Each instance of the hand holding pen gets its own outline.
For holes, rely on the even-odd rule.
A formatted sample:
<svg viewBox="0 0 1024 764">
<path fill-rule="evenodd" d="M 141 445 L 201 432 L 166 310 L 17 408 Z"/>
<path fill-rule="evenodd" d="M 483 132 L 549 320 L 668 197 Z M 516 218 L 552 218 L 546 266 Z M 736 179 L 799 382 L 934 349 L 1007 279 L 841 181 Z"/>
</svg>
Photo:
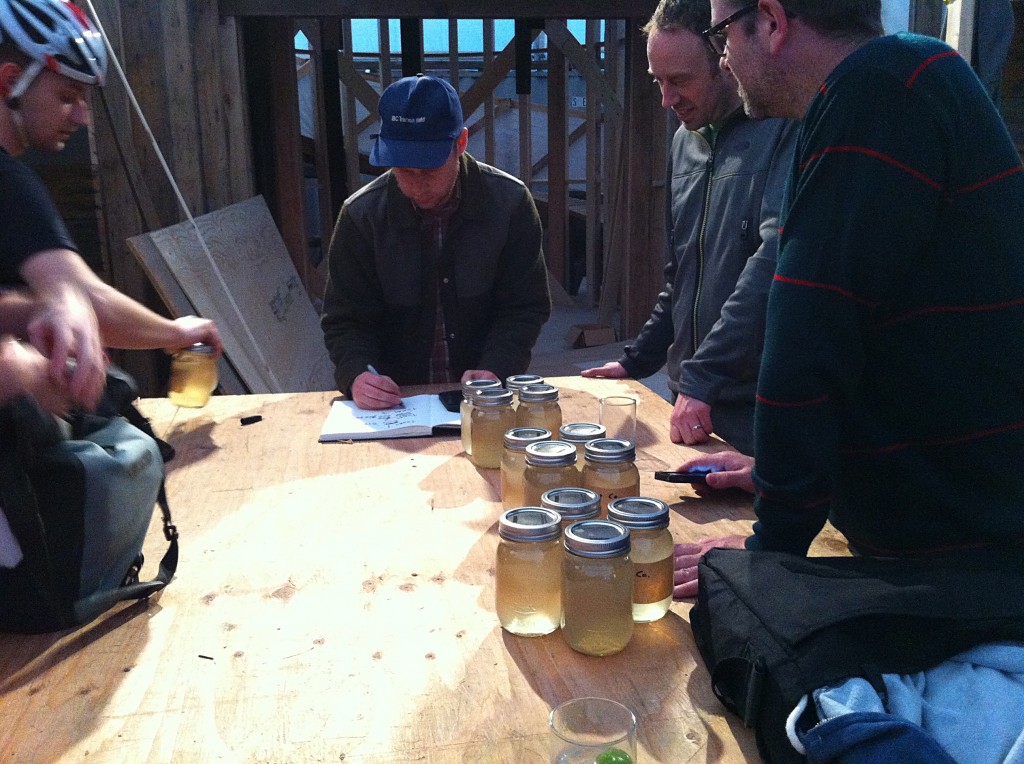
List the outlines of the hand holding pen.
<svg viewBox="0 0 1024 764">
<path fill-rule="evenodd" d="M 351 392 L 352 399 L 359 408 L 378 410 L 399 407 L 403 406 L 400 387 L 389 377 L 380 375 L 374 367 L 368 364 L 366 372 L 360 374 L 353 382 Z"/>
</svg>

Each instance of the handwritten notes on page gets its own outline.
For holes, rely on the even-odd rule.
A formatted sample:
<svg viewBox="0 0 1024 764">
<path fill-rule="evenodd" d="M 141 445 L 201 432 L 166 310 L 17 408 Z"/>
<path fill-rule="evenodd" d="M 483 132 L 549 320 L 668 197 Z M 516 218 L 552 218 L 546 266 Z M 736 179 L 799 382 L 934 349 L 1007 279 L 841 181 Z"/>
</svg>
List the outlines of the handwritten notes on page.
<svg viewBox="0 0 1024 764">
<path fill-rule="evenodd" d="M 319 438 L 320 442 L 411 437 L 428 437 L 435 433 L 435 428 L 454 433 L 459 431 L 460 418 L 458 413 L 452 413 L 445 409 L 437 395 L 427 394 L 403 398 L 403 407 L 381 410 L 360 409 L 351 401 L 334 401 L 322 428 Z"/>
</svg>

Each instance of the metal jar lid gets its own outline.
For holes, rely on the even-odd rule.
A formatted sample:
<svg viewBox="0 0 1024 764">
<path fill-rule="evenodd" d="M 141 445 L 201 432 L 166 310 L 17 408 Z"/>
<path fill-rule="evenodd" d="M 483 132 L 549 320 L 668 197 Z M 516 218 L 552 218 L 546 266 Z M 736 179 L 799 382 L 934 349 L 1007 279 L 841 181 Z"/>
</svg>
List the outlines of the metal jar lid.
<svg viewBox="0 0 1024 764">
<path fill-rule="evenodd" d="M 211 355 L 215 352 L 213 346 L 205 343 L 195 343 L 179 352 L 185 352 L 200 355 Z"/>
<path fill-rule="evenodd" d="M 525 448 L 526 453 L 525 460 L 527 465 L 540 466 L 559 466 L 574 465 L 576 461 L 576 450 L 574 445 L 560 441 L 545 441 L 530 444 Z"/>
<path fill-rule="evenodd" d="M 545 428 L 531 427 L 518 427 L 507 430 L 504 435 L 503 442 L 506 449 L 517 451 L 524 451 L 529 444 L 539 442 L 549 441 L 551 437 L 551 432 Z"/>
<path fill-rule="evenodd" d="M 635 460 L 636 450 L 633 442 L 625 439 L 607 438 L 600 438 L 586 442 L 584 449 L 585 458 L 587 462 L 604 463 L 631 462 Z"/>
<path fill-rule="evenodd" d="M 520 402 L 530 402 L 557 401 L 559 397 L 559 393 L 558 388 L 548 384 L 531 384 L 522 386 L 519 390 L 519 398 Z"/>
<path fill-rule="evenodd" d="M 501 388 L 501 381 L 494 379 L 473 379 L 462 382 L 461 388 L 464 396 L 470 395 L 476 391 L 483 389 L 497 388 Z"/>
<path fill-rule="evenodd" d="M 511 406 L 513 399 L 512 392 L 503 388 L 484 388 L 486 389 L 476 391 L 472 400 L 475 407 L 486 407 Z"/>
<path fill-rule="evenodd" d="M 510 376 L 506 379 L 506 387 L 511 390 L 517 390 L 526 385 L 535 384 L 542 384 L 545 382 L 544 378 L 534 374 L 518 374 Z"/>
<path fill-rule="evenodd" d="M 498 529 L 499 535 L 505 539 L 522 542 L 533 542 L 548 541 L 556 539 L 561 535 L 561 517 L 553 510 L 540 507 L 521 507 L 506 511 L 499 518 Z"/>
<path fill-rule="evenodd" d="M 563 424 L 559 430 L 559 436 L 561 440 L 576 444 L 585 443 L 588 441 L 606 437 L 606 428 L 601 424 L 585 422 Z"/>
<path fill-rule="evenodd" d="M 593 490 L 575 487 L 562 487 L 546 491 L 541 496 L 541 505 L 546 508 L 553 509 L 559 513 L 563 521 L 569 521 L 573 522 L 596 517 L 600 512 L 601 496 Z"/>
<path fill-rule="evenodd" d="M 626 527 L 635 530 L 657 530 L 669 526 L 669 507 L 665 502 L 652 498 L 638 497 L 625 497 L 613 500 L 608 505 L 608 517 Z"/>
<path fill-rule="evenodd" d="M 573 523 L 566 529 L 563 540 L 565 550 L 580 557 L 603 558 L 627 555 L 630 550 L 630 533 L 628 529 L 616 522 L 602 519 L 593 519 Z"/>
</svg>

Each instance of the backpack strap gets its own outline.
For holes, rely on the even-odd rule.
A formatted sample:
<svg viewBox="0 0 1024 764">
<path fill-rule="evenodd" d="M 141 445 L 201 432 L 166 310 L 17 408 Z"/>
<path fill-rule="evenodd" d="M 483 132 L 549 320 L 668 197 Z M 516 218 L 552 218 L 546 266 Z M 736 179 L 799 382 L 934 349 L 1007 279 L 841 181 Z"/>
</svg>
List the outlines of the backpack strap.
<svg viewBox="0 0 1024 764">
<path fill-rule="evenodd" d="M 168 547 L 159 564 L 157 576 L 147 581 L 139 581 L 138 576 L 143 561 L 141 553 L 126 577 L 125 583 L 116 589 L 99 592 L 76 603 L 76 612 L 104 612 L 119 601 L 144 599 L 163 589 L 172 580 L 177 568 L 179 555 L 178 531 L 172 517 L 166 492 L 165 482 L 162 478 L 157 500 L 161 513 L 164 536 L 168 543 Z M 130 402 L 124 402 L 119 412 L 131 424 L 153 439 L 157 444 L 164 462 L 170 461 L 176 453 L 171 444 L 156 436 L 148 419 Z"/>
</svg>

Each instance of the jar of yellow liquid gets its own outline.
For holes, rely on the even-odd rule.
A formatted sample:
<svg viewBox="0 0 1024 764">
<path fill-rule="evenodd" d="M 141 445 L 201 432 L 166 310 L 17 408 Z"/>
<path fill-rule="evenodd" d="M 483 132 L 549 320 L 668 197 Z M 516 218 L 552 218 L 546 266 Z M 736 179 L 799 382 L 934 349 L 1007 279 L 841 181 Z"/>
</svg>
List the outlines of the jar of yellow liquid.
<svg viewBox="0 0 1024 764">
<path fill-rule="evenodd" d="M 504 451 L 501 463 L 501 494 L 503 509 L 508 510 L 525 505 L 523 487 L 525 464 L 525 450 L 528 445 L 538 442 L 549 441 L 551 437 L 551 431 L 542 428 L 530 427 L 516 427 L 507 431 L 504 436 Z"/>
<path fill-rule="evenodd" d="M 519 399 L 518 394 L 520 389 L 526 385 L 535 384 L 543 384 L 545 381 L 543 377 L 533 374 L 516 374 L 506 378 L 505 383 L 505 387 L 513 392 L 513 408 L 517 408 L 519 404 Z"/>
<path fill-rule="evenodd" d="M 523 386 L 519 391 L 519 405 L 517 411 L 517 426 L 524 427 L 541 427 L 547 429 L 553 433 L 559 432 L 562 422 L 562 414 L 559 402 L 559 392 L 556 387 L 546 384 L 533 384 Z"/>
<path fill-rule="evenodd" d="M 463 382 L 461 386 L 463 398 L 460 407 L 460 418 L 461 440 L 464 451 L 467 455 L 471 454 L 471 415 L 472 399 L 476 392 L 483 389 L 501 388 L 501 382 L 493 379 L 476 379 Z"/>
<path fill-rule="evenodd" d="M 576 487 L 551 489 L 541 495 L 541 506 L 557 511 L 562 519 L 562 527 L 563 531 L 571 524 L 584 520 L 597 518 L 600 513 L 600 505 L 601 497 L 592 490 Z"/>
<path fill-rule="evenodd" d="M 563 545 L 566 552 L 562 564 L 562 606 L 561 629 L 566 642 L 572 649 L 585 654 L 599 656 L 616 653 L 625 648 L 632 636 L 634 623 L 632 613 L 633 568 L 630 559 L 630 531 L 619 523 L 598 519 L 574 523 L 563 533 Z"/>
<path fill-rule="evenodd" d="M 218 383 L 217 363 L 212 345 L 197 343 L 174 354 L 172 358 L 168 390 L 168 398 L 178 406 L 196 408 L 205 406 Z"/>
<path fill-rule="evenodd" d="M 469 457 L 472 463 L 480 468 L 499 469 L 504 449 L 504 433 L 515 426 L 515 413 L 512 407 L 512 392 L 498 387 L 476 391 L 471 410 L 471 450 Z"/>
<path fill-rule="evenodd" d="M 530 444 L 526 447 L 523 486 L 523 504 L 530 506 L 540 506 L 542 493 L 555 488 L 570 487 L 579 487 L 580 475 L 575 466 L 576 451 L 572 445 L 559 441 L 547 441 Z"/>
<path fill-rule="evenodd" d="M 673 584 L 674 543 L 669 528 L 669 506 L 658 499 L 636 496 L 613 500 L 608 506 L 608 518 L 629 529 L 631 537 L 631 558 L 634 574 L 632 615 L 634 622 L 641 623 L 656 621 L 667 613 L 672 602 Z"/>
<path fill-rule="evenodd" d="M 609 502 L 619 498 L 639 495 L 640 475 L 635 465 L 635 446 L 631 441 L 611 438 L 602 438 L 587 442 L 584 447 L 585 463 L 582 473 L 582 485 L 602 495 L 602 516 L 606 515 Z"/>
<path fill-rule="evenodd" d="M 584 450 L 585 444 L 591 440 L 606 437 L 606 428 L 601 424 L 585 422 L 563 424 L 559 430 L 559 440 L 572 443 L 577 447 L 577 468 L 582 472 L 585 462 L 585 454 Z"/>
<path fill-rule="evenodd" d="M 561 616 L 561 565 L 564 554 L 560 544 L 562 532 L 557 512 L 537 507 L 523 507 L 506 511 L 499 519 L 498 530 L 500 539 L 496 557 L 495 580 L 495 608 L 501 627 L 510 633 L 522 636 L 539 636 L 550 633 L 559 627 Z"/>
</svg>

